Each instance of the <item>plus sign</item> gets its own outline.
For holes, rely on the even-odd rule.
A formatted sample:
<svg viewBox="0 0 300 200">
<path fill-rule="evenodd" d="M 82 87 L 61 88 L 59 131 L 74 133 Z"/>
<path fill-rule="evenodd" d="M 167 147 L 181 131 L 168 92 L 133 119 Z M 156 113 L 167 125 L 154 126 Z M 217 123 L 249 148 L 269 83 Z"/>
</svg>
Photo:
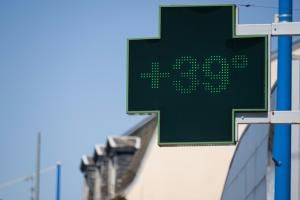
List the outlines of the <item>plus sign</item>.
<svg viewBox="0 0 300 200">
<path fill-rule="evenodd" d="M 151 68 L 151 72 L 147 73 L 141 73 L 141 78 L 150 78 L 151 80 L 151 88 L 156 89 L 160 88 L 159 87 L 159 83 L 161 78 L 168 78 L 170 77 L 170 73 L 167 72 L 163 73 L 159 72 L 159 63 L 157 62 L 152 62 Z"/>
</svg>

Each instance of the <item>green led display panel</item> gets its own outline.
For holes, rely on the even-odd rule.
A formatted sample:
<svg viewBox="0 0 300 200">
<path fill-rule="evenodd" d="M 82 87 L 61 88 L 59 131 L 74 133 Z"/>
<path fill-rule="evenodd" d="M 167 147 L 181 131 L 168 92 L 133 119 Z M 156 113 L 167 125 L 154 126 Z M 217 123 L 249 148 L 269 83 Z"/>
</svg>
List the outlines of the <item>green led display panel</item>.
<svg viewBox="0 0 300 200">
<path fill-rule="evenodd" d="M 213 144 L 235 144 L 234 115 L 238 112 L 251 112 L 266 111 L 267 107 L 267 36 L 259 36 L 239 37 L 235 35 L 236 9 L 234 5 L 224 5 L 220 6 L 200 6 L 160 7 L 160 37 L 148 39 L 130 39 L 128 46 L 128 67 L 127 110 L 129 114 L 158 113 L 159 119 L 159 145 Z"/>
</svg>

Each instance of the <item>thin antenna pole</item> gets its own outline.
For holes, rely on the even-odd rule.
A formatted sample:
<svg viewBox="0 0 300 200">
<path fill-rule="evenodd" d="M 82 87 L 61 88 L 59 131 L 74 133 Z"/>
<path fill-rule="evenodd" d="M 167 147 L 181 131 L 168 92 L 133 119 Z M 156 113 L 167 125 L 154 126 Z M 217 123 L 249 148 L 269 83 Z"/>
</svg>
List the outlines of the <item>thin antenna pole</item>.
<svg viewBox="0 0 300 200">
<path fill-rule="evenodd" d="M 59 162 L 57 162 L 57 169 L 56 167 L 57 171 L 57 178 L 56 193 L 56 200 L 60 200 L 60 186 L 61 172 L 61 163 Z"/>
<path fill-rule="evenodd" d="M 37 136 L 37 144 L 36 161 L 36 179 L 35 196 L 35 200 L 39 200 L 40 183 L 40 158 L 41 142 L 41 133 L 39 132 Z"/>
</svg>

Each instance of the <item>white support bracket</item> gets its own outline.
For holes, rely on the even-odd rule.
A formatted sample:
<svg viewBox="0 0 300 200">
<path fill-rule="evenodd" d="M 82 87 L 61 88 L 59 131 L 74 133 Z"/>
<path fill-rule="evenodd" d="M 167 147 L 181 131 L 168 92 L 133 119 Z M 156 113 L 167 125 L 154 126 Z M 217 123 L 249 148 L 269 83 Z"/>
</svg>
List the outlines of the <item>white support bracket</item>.
<svg viewBox="0 0 300 200">
<path fill-rule="evenodd" d="M 300 22 L 285 22 L 281 23 L 263 24 L 237 24 L 236 33 L 236 35 L 270 35 L 274 36 L 285 35 L 300 35 Z"/>
<path fill-rule="evenodd" d="M 270 123 L 275 124 L 300 124 L 300 112 L 298 111 L 272 111 L 270 117 Z"/>
<path fill-rule="evenodd" d="M 293 102 L 296 102 L 297 108 L 293 105 L 292 111 L 272 111 L 271 106 L 271 89 L 274 85 L 271 85 L 271 71 L 272 71 L 270 63 L 271 36 L 290 35 L 300 35 L 300 22 L 276 22 L 269 24 L 239 24 L 239 18 L 238 11 L 237 9 L 236 23 L 235 36 L 254 36 L 263 35 L 268 36 L 268 88 L 267 95 L 268 107 L 267 112 L 241 113 L 236 113 L 235 116 L 235 125 L 234 123 L 236 133 L 234 134 L 237 136 L 239 135 L 238 124 L 244 124 L 248 125 L 253 124 L 294 124 L 294 126 L 300 123 L 300 118 L 299 101 L 300 97 L 299 82 L 299 60 L 293 62 L 293 71 L 293 75 L 295 74 L 292 79 L 293 80 L 292 87 Z M 240 131 L 242 131 L 243 127 Z"/>
<path fill-rule="evenodd" d="M 237 10 L 235 35 L 239 36 L 260 35 L 268 36 L 268 89 L 268 112 L 260 113 L 236 113 L 235 118 L 235 134 L 238 142 L 239 134 L 241 134 L 249 124 L 292 124 L 291 129 L 292 136 L 291 147 L 292 158 L 291 167 L 291 183 L 294 187 L 291 188 L 291 199 L 300 199 L 300 180 L 300 170 L 299 157 L 300 151 L 299 146 L 300 142 L 300 86 L 300 58 L 293 56 L 292 67 L 292 111 L 271 111 L 271 89 L 272 85 L 270 80 L 271 76 L 270 54 L 271 44 L 271 36 L 279 36 L 283 35 L 292 36 L 300 35 L 300 22 L 284 22 L 278 23 L 278 20 L 270 24 L 239 24 L 238 18 L 239 18 Z M 245 126 L 238 126 L 243 125 Z"/>
<path fill-rule="evenodd" d="M 238 113 L 236 116 L 236 123 L 239 124 L 300 124 L 300 111 L 270 111 L 272 112 L 260 113 Z"/>
</svg>

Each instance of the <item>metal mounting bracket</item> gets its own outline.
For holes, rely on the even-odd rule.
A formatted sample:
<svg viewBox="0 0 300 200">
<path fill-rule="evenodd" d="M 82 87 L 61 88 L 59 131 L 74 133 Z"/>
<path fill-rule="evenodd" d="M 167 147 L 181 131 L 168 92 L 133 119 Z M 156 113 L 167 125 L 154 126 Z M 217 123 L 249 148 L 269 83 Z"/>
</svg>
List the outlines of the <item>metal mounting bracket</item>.
<svg viewBox="0 0 300 200">
<path fill-rule="evenodd" d="M 272 112 L 258 113 L 238 113 L 236 116 L 236 123 L 241 124 L 300 124 L 300 111 L 270 111 Z"/>
<path fill-rule="evenodd" d="M 274 36 L 285 35 L 300 35 L 300 22 L 286 22 L 282 23 L 262 24 L 237 24 L 236 33 L 238 35 L 270 35 Z"/>
</svg>

